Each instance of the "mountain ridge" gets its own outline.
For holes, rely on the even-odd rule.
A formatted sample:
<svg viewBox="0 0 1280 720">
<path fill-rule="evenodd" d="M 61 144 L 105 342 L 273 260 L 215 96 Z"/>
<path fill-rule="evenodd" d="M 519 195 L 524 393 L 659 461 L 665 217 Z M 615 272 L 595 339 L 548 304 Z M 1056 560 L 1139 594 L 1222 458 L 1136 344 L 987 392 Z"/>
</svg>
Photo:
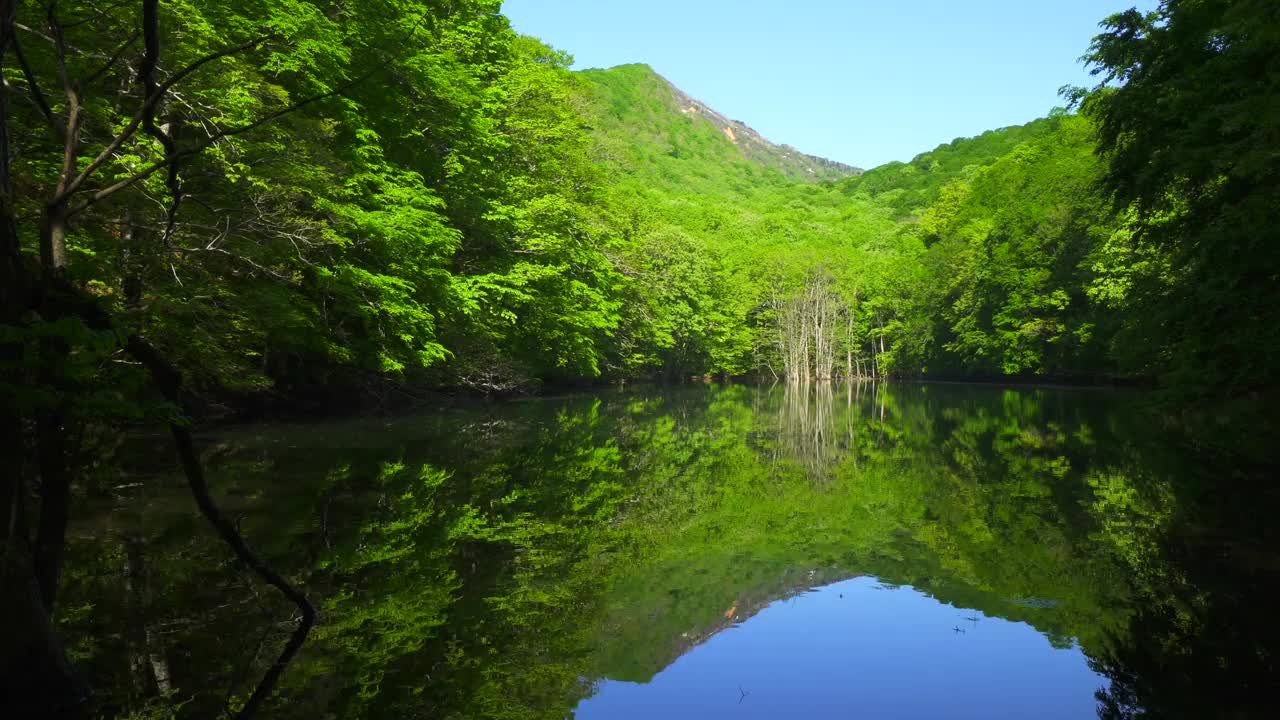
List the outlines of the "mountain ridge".
<svg viewBox="0 0 1280 720">
<path fill-rule="evenodd" d="M 708 121 L 723 133 L 749 157 L 759 154 L 776 157 L 782 160 L 791 160 L 815 178 L 824 179 L 825 175 L 834 174 L 841 178 L 860 175 L 865 171 L 861 168 L 826 158 L 804 153 L 787 144 L 773 143 L 742 121 L 732 119 L 682 90 L 668 79 L 660 74 L 657 75 L 669 86 L 682 112 L 687 115 L 696 115 Z"/>
<path fill-rule="evenodd" d="M 602 69 L 588 69 L 580 72 L 589 77 L 599 77 L 603 75 L 638 72 L 648 75 L 666 90 L 673 109 L 694 121 L 704 121 L 712 126 L 739 150 L 744 157 L 779 171 L 784 175 L 793 179 L 805 179 L 818 182 L 841 180 L 861 175 L 865 171 L 861 168 L 830 159 L 804 153 L 789 145 L 774 143 L 744 122 L 733 119 L 687 93 L 645 63 L 629 63 Z"/>
</svg>

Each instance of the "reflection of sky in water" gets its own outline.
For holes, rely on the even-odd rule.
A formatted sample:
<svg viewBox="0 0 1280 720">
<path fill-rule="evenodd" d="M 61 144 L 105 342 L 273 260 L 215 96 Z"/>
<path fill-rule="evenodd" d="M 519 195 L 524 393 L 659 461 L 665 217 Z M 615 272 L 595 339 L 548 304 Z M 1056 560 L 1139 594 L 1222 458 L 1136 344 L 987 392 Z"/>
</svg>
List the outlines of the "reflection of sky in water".
<svg viewBox="0 0 1280 720">
<path fill-rule="evenodd" d="M 873 578 L 859 578 L 832 585 L 767 607 L 742 625 L 722 632 L 677 660 L 647 684 L 602 681 L 596 695 L 582 702 L 575 713 L 579 720 L 627 718 L 855 718 L 934 719 L 943 718 L 1000 718 L 1075 719 L 1096 717 L 1093 692 L 1108 683 L 1090 670 L 1080 649 L 1055 649 L 1034 627 L 944 605 L 908 587 L 886 590 Z"/>
</svg>

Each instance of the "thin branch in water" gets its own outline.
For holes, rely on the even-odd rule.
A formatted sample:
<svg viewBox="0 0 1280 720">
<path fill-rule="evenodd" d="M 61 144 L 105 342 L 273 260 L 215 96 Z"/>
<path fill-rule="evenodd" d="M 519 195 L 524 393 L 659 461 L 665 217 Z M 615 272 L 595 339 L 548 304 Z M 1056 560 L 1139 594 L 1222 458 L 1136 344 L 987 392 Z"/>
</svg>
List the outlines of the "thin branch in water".
<svg viewBox="0 0 1280 720">
<path fill-rule="evenodd" d="M 304 643 L 316 617 L 316 611 L 306 596 L 256 555 L 212 499 L 192 436 L 183 423 L 176 421 L 170 423 L 170 428 L 190 490 L 201 512 L 237 557 L 299 608 L 301 619 L 281 653 L 265 674 L 236 717 L 241 719 L 251 717 L 266 699 L 270 697 L 280 676 Z M 180 373 L 152 347 L 138 336 L 128 338 L 126 350 L 146 366 L 164 398 L 182 408 L 181 388 L 182 382 Z"/>
</svg>

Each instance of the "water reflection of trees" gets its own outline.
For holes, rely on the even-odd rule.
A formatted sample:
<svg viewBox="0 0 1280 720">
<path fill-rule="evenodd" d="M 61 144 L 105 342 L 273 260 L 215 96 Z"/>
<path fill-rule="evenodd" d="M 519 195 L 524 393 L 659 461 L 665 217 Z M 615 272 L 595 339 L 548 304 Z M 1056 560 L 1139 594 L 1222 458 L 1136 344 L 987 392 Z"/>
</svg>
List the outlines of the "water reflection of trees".
<svg viewBox="0 0 1280 720">
<path fill-rule="evenodd" d="M 755 402 L 756 412 L 769 438 L 758 444 L 762 452 L 774 463 L 791 463 L 801 468 L 809 478 L 828 482 L 844 463 L 857 464 L 864 461 L 869 447 L 884 441 L 883 422 L 889 397 L 885 384 L 871 381 L 858 381 L 843 383 L 822 381 L 804 382 L 781 383 L 757 390 Z"/>
<path fill-rule="evenodd" d="M 770 388 L 739 386 L 644 391 L 463 411 L 407 423 L 273 429 L 266 437 L 229 437 L 211 458 L 224 493 L 266 556 L 305 582 L 324 608 L 324 624 L 286 678 L 276 717 L 395 717 L 406 716 L 564 717 L 600 676 L 648 678 L 689 644 L 726 623 L 725 609 L 757 607 L 816 578 L 866 573 L 922 589 L 943 601 L 1032 624 L 1059 646 L 1076 639 L 1112 683 L 1103 695 L 1102 717 L 1249 717 L 1275 689 L 1276 623 L 1266 616 L 1265 586 L 1278 575 L 1267 500 L 1256 486 L 1262 470 L 1238 470 L 1234 496 L 1209 492 L 1201 479 L 1226 462 L 1187 451 L 1103 396 L 940 386 L 814 383 Z M 195 530 L 186 506 L 167 507 L 163 480 L 135 491 L 155 494 L 146 514 L 121 527 L 80 529 L 72 549 L 67 628 L 107 715 L 163 707 L 165 683 L 188 716 L 211 716 L 253 663 L 255 646 L 288 631 L 288 616 L 228 564 L 218 543 Z"/>
<path fill-rule="evenodd" d="M 833 408 L 833 390 L 830 382 L 804 383 L 788 383 L 784 385 L 783 398 L 780 404 L 779 433 L 779 447 L 782 453 L 800 463 L 812 477 L 828 480 L 834 466 L 844 454 L 836 433 Z"/>
<path fill-rule="evenodd" d="M 760 405 L 775 409 L 777 443 L 767 455 L 775 462 L 790 462 L 827 486 L 847 475 L 867 481 L 882 463 L 926 468 L 936 475 L 926 493 L 926 520 L 915 537 L 964 560 L 938 574 L 1018 595 L 1054 598 L 1060 607 L 1037 616 L 1006 608 L 983 608 L 991 613 L 1033 622 L 1057 644 L 1082 643 L 1094 667 L 1111 681 L 1099 694 L 1100 718 L 1270 718 L 1280 686 L 1280 624 L 1272 616 L 1270 598 L 1280 584 L 1280 545 L 1270 521 L 1280 509 L 1280 494 L 1271 487 L 1272 468 L 1197 449 L 1195 440 L 1154 428 L 1139 410 L 1126 410 L 1123 398 L 1031 390 L 988 391 L 934 386 L 791 384 Z M 1233 477 L 1230 491 L 1222 491 L 1223 474 Z"/>
<path fill-rule="evenodd" d="M 1129 486 L 1133 522 L 1112 522 L 1104 539 L 1126 562 L 1136 598 L 1126 624 L 1093 650 L 1094 668 L 1111 679 L 1110 687 L 1099 694 L 1099 716 L 1105 720 L 1149 718 L 1274 718 L 1280 691 L 1280 624 L 1274 614 L 1274 595 L 1280 584 L 1280 549 L 1272 520 L 1280 509 L 1280 494 L 1274 489 L 1271 468 L 1237 466 L 1228 471 L 1219 457 L 1183 456 L 1176 459 L 1192 463 L 1182 482 L 1171 483 L 1159 494 L 1141 486 L 1141 479 Z M 1165 520 L 1151 533 L 1136 531 L 1144 514 Z M 1225 490 L 1218 484 L 1226 471 L 1232 475 L 1232 486 Z"/>
</svg>

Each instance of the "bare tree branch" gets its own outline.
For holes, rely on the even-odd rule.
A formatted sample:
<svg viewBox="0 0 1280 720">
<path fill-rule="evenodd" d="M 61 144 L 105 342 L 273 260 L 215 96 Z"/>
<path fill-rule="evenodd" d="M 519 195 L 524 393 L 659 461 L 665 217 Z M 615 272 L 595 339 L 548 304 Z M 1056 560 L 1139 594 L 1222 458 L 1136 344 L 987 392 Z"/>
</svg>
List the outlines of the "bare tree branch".
<svg viewBox="0 0 1280 720">
<path fill-rule="evenodd" d="M 176 249 L 184 253 L 194 254 L 199 253 L 214 253 L 226 256 L 251 268 L 255 271 L 268 276 L 283 284 L 296 288 L 301 287 L 300 283 L 292 278 L 285 276 L 252 260 L 245 256 L 227 250 L 223 248 L 206 246 L 194 248 L 180 247 Z"/>
<path fill-rule="evenodd" d="M 15 54 L 24 77 L 30 89 L 33 100 L 46 120 L 55 131 L 61 131 L 61 126 L 51 109 L 27 59 L 16 34 L 8 38 L 14 49 Z"/>
<path fill-rule="evenodd" d="M 126 178 L 93 193 L 84 201 L 73 207 L 67 215 L 72 216 L 128 187 L 177 162 L 199 154 L 223 139 L 249 132 L 261 126 L 313 103 L 339 95 L 371 76 L 382 68 L 377 68 L 330 91 L 312 96 L 281 109 L 268 113 L 249 123 L 215 132 L 206 139 L 193 147 L 180 151 L 174 156 L 156 162 Z"/>
<path fill-rule="evenodd" d="M 160 43 L 158 21 L 158 0 L 143 0 L 143 33 L 145 50 L 138 76 L 144 90 L 144 98 L 159 97 L 160 91 L 154 76 L 159 63 Z M 168 246 L 176 226 L 177 214 L 183 200 L 182 184 L 179 173 L 179 164 L 175 161 L 168 164 L 166 184 L 171 199 L 165 211 L 166 225 L 161 242 Z M 158 102 L 143 104 L 142 126 L 145 132 L 162 144 L 165 159 L 177 158 L 178 150 L 172 133 L 156 126 L 154 116 Z"/>
<path fill-rule="evenodd" d="M 144 98 L 151 98 L 157 95 L 158 88 L 154 76 L 158 65 L 159 55 L 158 0 L 143 0 L 143 20 L 144 54 L 139 72 L 139 80 L 144 84 Z M 152 123 L 151 115 L 154 110 L 154 105 L 151 112 L 144 111 L 143 123 L 149 130 Z"/>
<path fill-rule="evenodd" d="M 139 32 L 134 32 L 123 42 L 112 56 L 106 60 L 102 66 L 97 70 L 91 74 L 83 81 L 82 86 L 86 87 L 93 84 L 115 64 L 128 48 L 139 38 Z"/>
<path fill-rule="evenodd" d="M 157 86 L 155 94 L 149 96 L 127 126 L 85 167 L 60 195 L 56 200 L 64 200 L 79 189 L 87 179 L 131 137 L 136 133 L 144 118 L 150 114 L 168 89 L 208 63 L 252 48 L 267 40 L 270 36 L 262 36 L 248 42 L 221 50 L 196 60 Z M 134 184 L 130 181 L 126 186 Z"/>
<path fill-rule="evenodd" d="M 128 0 L 121 0 L 102 9 L 96 8 L 92 8 L 93 14 L 75 21 L 67 22 L 63 24 L 64 29 L 74 27 L 85 24 L 91 21 L 96 17 L 110 17 L 108 11 L 113 10 L 127 4 Z"/>
<path fill-rule="evenodd" d="M 56 39 L 52 36 L 41 31 L 19 22 L 12 22 L 13 27 L 32 35 L 52 44 L 56 44 Z M 87 51 L 77 47 L 68 45 L 65 49 L 73 54 L 81 57 L 105 60 L 110 56 L 93 52 Z M 62 24 L 61 26 L 64 30 L 68 25 Z"/>
<path fill-rule="evenodd" d="M 59 78 L 68 101 L 66 125 L 61 128 L 64 133 L 64 153 L 62 169 L 59 176 L 57 194 L 62 195 L 74 171 L 77 158 L 81 108 L 79 88 L 70 78 L 66 63 L 66 47 L 64 34 L 56 16 L 56 1 L 47 4 L 47 21 L 55 44 Z M 56 197 L 51 205 L 59 204 Z"/>
</svg>

